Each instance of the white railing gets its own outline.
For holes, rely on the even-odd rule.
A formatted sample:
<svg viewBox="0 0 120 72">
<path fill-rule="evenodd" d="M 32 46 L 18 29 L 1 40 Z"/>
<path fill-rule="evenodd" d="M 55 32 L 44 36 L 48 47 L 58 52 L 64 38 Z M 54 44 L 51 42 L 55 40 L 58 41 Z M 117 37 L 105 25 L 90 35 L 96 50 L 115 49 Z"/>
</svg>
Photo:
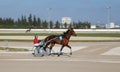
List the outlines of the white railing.
<svg viewBox="0 0 120 72">
<path fill-rule="evenodd" d="M 120 33 L 120 29 L 73 29 L 78 33 Z M 68 29 L 31 29 L 30 33 L 61 33 L 66 31 Z M 25 33 L 27 29 L 0 29 L 0 33 Z"/>
</svg>

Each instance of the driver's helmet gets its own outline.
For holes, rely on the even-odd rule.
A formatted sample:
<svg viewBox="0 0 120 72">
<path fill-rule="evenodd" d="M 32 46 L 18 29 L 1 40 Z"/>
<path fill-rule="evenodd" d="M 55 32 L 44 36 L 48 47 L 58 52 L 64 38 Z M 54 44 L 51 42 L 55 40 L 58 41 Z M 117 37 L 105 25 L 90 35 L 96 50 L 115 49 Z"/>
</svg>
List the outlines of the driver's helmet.
<svg viewBox="0 0 120 72">
<path fill-rule="evenodd" d="M 38 34 L 34 34 L 35 37 L 38 37 Z"/>
</svg>

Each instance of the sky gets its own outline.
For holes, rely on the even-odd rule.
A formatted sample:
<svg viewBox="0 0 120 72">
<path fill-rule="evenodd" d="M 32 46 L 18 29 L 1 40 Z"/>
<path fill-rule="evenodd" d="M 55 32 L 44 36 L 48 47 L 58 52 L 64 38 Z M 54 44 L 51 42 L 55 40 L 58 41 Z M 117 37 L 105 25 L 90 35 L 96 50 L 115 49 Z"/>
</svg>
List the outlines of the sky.
<svg viewBox="0 0 120 72">
<path fill-rule="evenodd" d="M 115 22 L 116 24 L 120 24 L 120 0 L 0 0 L 0 17 L 5 18 L 6 18 L 10 17 L 17 20 L 19 18 L 23 15 L 27 16 L 28 18 L 29 14 L 31 14 L 41 18 L 43 20 L 61 21 L 61 18 L 64 17 L 71 17 L 72 21 L 76 22 L 80 21 L 83 22 L 87 21 L 92 23 L 95 24 L 104 24 L 108 23 L 109 20 L 112 22 Z M 110 19 L 108 19 L 109 17 Z M 111 8 L 108 8 L 109 7 Z"/>
</svg>

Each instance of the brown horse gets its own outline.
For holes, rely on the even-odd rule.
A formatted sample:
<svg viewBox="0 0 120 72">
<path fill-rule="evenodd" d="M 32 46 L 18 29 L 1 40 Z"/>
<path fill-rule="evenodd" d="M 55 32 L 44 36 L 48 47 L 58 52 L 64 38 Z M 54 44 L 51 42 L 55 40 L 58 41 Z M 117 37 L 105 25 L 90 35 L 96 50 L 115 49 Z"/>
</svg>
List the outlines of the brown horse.
<svg viewBox="0 0 120 72">
<path fill-rule="evenodd" d="M 56 35 L 52 35 L 45 38 L 45 42 L 47 42 L 44 48 L 44 50 L 46 50 L 46 48 L 48 48 L 49 45 L 51 46 L 49 48 L 50 48 L 50 53 L 51 53 L 51 50 L 54 47 L 55 44 L 59 44 L 62 45 L 62 47 L 61 46 L 60 53 L 57 55 L 60 56 L 61 53 L 62 53 L 62 51 L 65 46 L 67 46 L 70 49 L 70 55 L 72 55 L 72 49 L 71 46 L 68 45 L 69 42 L 69 40 L 71 36 L 76 36 L 76 34 L 75 31 L 73 30 L 73 28 L 69 28 L 66 32 L 64 32 L 64 34 L 57 36 Z M 59 37 L 62 36 L 62 40 L 61 41 Z M 47 41 L 48 41 L 48 42 Z"/>
<path fill-rule="evenodd" d="M 31 31 L 31 28 L 30 28 L 25 31 L 26 33 Z"/>
</svg>

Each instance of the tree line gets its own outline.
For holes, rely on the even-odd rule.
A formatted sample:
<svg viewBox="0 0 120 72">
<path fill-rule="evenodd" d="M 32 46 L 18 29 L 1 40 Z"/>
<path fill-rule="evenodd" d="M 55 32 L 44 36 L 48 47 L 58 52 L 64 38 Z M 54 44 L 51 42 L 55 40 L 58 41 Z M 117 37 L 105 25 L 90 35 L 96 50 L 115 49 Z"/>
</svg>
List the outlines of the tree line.
<svg viewBox="0 0 120 72">
<path fill-rule="evenodd" d="M 56 29 L 65 28 L 72 27 L 76 29 L 89 29 L 91 24 L 92 23 L 86 22 L 74 22 L 68 25 L 65 23 L 66 24 L 61 24 L 61 22 L 57 21 L 55 23 L 52 21 L 41 20 L 41 18 L 39 17 L 34 16 L 36 15 L 29 14 L 29 16 L 27 17 L 22 15 L 21 18 L 16 19 L 18 20 L 15 20 L 11 18 L 1 18 L 0 16 L 0 28 L 28 28 L 41 29 L 45 29 L 49 28 L 52 29 Z"/>
</svg>

